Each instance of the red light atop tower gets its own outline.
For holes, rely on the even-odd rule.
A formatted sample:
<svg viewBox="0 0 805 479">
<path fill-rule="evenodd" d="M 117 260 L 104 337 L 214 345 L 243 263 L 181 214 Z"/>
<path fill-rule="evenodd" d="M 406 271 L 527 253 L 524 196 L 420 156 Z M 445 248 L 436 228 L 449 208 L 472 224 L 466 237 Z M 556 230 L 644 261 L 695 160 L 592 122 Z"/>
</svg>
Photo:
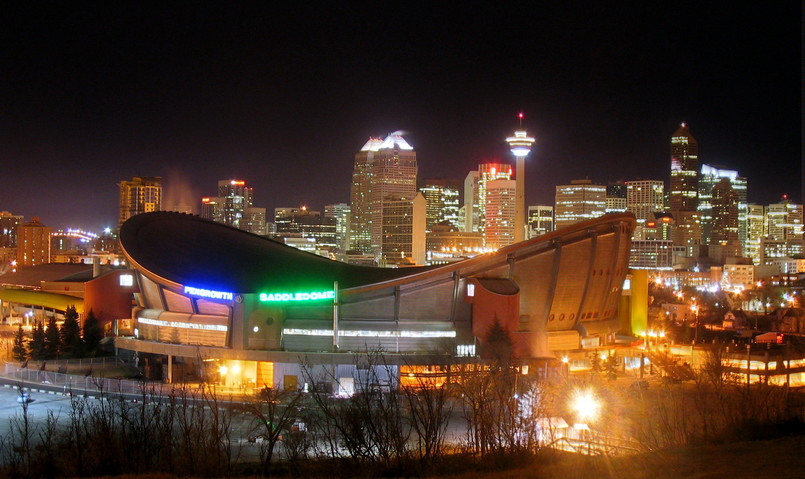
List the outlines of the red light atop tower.
<svg viewBox="0 0 805 479">
<path fill-rule="evenodd" d="M 518 115 L 519 120 L 520 119 L 523 119 L 524 117 L 524 113 L 522 112 L 521 111 Z"/>
</svg>

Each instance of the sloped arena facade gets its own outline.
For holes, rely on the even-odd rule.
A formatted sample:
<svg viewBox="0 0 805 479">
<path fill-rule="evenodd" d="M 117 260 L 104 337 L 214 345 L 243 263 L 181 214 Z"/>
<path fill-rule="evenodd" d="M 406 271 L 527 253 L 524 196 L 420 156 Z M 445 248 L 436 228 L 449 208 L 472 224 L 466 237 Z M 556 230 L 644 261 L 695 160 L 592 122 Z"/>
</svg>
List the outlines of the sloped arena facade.
<svg viewBox="0 0 805 479">
<path fill-rule="evenodd" d="M 132 315 L 132 336 L 116 338 L 116 348 L 137 353 L 150 366 L 151 376 L 171 381 L 190 380 L 199 375 L 228 387 L 248 389 L 269 386 L 289 389 L 306 387 L 303 367 L 331 380 L 324 386 L 348 395 L 356 386 L 352 383 L 369 355 L 382 357 L 383 371 L 375 375 L 389 381 L 416 374 L 442 374 L 446 363 L 473 362 L 483 354 L 484 340 L 495 321 L 510 333 L 515 358 L 523 364 L 548 364 L 565 351 L 578 350 L 584 344 L 608 344 L 619 327 L 617 308 L 628 265 L 631 237 L 636 222 L 631 214 L 614 214 L 583 222 L 505 248 L 448 265 L 392 269 L 359 266 L 333 261 L 228 226 L 181 213 L 157 212 L 134 216 L 119 231 L 122 248 L 139 284 Z"/>
</svg>

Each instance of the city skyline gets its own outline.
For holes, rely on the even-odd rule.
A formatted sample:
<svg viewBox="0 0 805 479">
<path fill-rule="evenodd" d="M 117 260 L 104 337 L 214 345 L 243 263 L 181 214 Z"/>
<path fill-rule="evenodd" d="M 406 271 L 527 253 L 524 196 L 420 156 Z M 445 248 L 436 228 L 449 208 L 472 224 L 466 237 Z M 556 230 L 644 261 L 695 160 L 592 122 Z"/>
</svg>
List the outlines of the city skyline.
<svg viewBox="0 0 805 479">
<path fill-rule="evenodd" d="M 166 205 L 183 190 L 196 210 L 209 185 L 223 178 L 241 178 L 255 188 L 254 204 L 268 208 L 306 204 L 316 207 L 348 201 L 353 156 L 367 138 L 401 130 L 419 155 L 419 178 L 461 178 L 484 162 L 514 163 L 504 139 L 519 125 L 515 114 L 525 111 L 523 126 L 537 141 L 526 165 L 526 205 L 551 204 L 555 186 L 585 177 L 597 181 L 652 179 L 669 182 L 668 138 L 685 121 L 700 144 L 699 162 L 735 170 L 748 180 L 748 201 L 770 205 L 786 193 L 795 203 L 802 203 L 799 59 L 799 10 L 795 5 L 746 10 L 697 7 L 695 13 L 642 7 L 620 12 L 598 5 L 582 11 L 557 6 L 516 16 L 504 11 L 429 11 L 427 16 L 401 11 L 396 19 L 406 32 L 391 31 L 378 46 L 355 32 L 359 25 L 367 25 L 366 37 L 377 38 L 387 24 L 374 12 L 350 11 L 313 13 L 290 10 L 183 8 L 162 11 L 145 8 L 78 10 L 55 6 L 46 14 L 19 5 L 9 17 L 7 80 L 0 90 L 4 113 L 0 119 L 0 152 L 5 182 L 0 194 L 0 209 L 30 218 L 38 215 L 47 226 L 98 229 L 116 224 L 118 182 L 137 176 L 163 176 Z M 624 32 L 607 25 L 617 21 L 630 21 L 635 31 Z M 298 32 L 285 26 L 304 17 L 309 24 Z M 681 32 L 671 30 L 682 16 L 689 21 Z M 516 55 L 518 62 L 506 62 L 505 55 Z"/>
</svg>

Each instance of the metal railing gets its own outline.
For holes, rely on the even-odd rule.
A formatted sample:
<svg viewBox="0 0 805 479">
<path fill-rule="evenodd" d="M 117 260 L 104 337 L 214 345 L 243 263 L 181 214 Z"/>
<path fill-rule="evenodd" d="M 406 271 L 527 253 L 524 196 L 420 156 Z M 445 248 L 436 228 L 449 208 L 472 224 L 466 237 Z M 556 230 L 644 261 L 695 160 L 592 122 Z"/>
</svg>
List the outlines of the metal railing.
<svg viewBox="0 0 805 479">
<path fill-rule="evenodd" d="M 159 383 L 127 380 L 122 379 L 97 377 L 90 374 L 80 375 L 48 370 L 29 363 L 27 367 L 22 367 L 6 362 L 3 375 L 8 379 L 20 381 L 26 387 L 34 387 L 34 385 L 40 385 L 49 389 L 60 389 L 64 392 L 83 393 L 89 395 L 101 393 L 106 393 L 140 395 L 144 392 L 150 394 L 161 395 L 170 391 L 171 385 Z M 48 367 L 58 366 L 60 371 L 65 364 L 55 361 L 45 363 Z M 89 367 L 88 359 L 84 359 L 81 367 Z M 69 360 L 71 365 L 77 365 L 78 360 Z M 99 360 L 108 358 L 96 358 Z M 101 364 L 97 362 L 93 364 Z"/>
</svg>

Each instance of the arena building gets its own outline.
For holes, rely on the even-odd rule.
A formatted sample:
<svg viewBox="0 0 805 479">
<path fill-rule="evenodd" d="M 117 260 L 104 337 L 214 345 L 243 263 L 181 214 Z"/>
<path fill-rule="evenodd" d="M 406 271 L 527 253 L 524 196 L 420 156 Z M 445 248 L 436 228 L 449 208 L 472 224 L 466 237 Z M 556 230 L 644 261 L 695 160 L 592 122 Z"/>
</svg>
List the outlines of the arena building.
<svg viewBox="0 0 805 479">
<path fill-rule="evenodd" d="M 368 351 L 381 351 L 387 376 L 426 372 L 446 361 L 467 361 L 483 353 L 484 339 L 496 321 L 511 334 L 515 357 L 525 363 L 555 359 L 558 352 L 610 342 L 619 325 L 617 307 L 628 264 L 634 216 L 622 212 L 575 224 L 569 227 L 466 260 L 440 266 L 388 269 L 359 266 L 329 260 L 222 224 L 179 213 L 157 212 L 133 216 L 120 230 L 121 245 L 138 284 L 131 337 L 116 337 L 116 348 L 137 352 L 146 359 L 153 376 L 177 381 L 178 375 L 217 374 L 216 380 L 231 387 L 304 387 L 299 363 L 311 364 L 331 379 L 329 387 L 347 395 Z"/>
</svg>

